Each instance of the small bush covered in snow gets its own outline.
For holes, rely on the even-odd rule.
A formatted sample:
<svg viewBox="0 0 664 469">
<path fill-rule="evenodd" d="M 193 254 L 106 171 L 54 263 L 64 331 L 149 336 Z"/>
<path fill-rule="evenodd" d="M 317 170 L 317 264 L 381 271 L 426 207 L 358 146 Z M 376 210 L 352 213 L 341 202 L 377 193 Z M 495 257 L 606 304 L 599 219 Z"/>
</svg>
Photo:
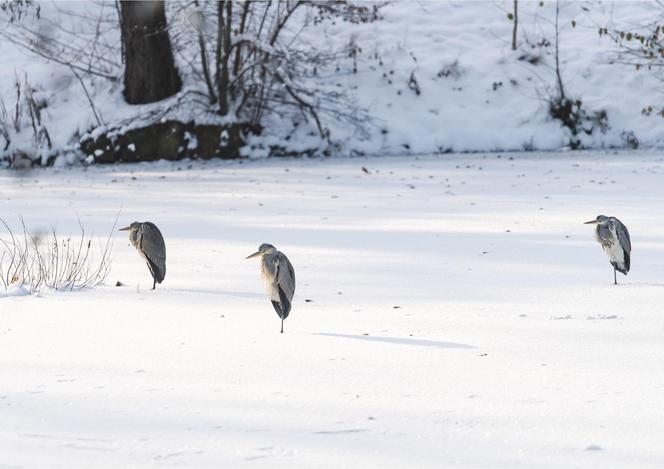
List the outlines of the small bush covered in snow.
<svg viewBox="0 0 664 469">
<path fill-rule="evenodd" d="M 21 219 L 20 231 L 14 231 L 5 220 L 0 220 L 0 224 L 5 231 L 0 238 L 0 285 L 6 291 L 19 288 L 33 293 L 43 289 L 60 290 L 71 290 L 97 286 L 105 280 L 110 271 L 112 246 L 110 234 L 106 240 L 99 240 L 99 246 L 95 247 L 91 236 L 87 235 L 83 224 L 79 222 L 80 232 L 79 237 L 67 236 L 59 236 L 54 229 L 50 232 L 30 231 Z"/>
</svg>

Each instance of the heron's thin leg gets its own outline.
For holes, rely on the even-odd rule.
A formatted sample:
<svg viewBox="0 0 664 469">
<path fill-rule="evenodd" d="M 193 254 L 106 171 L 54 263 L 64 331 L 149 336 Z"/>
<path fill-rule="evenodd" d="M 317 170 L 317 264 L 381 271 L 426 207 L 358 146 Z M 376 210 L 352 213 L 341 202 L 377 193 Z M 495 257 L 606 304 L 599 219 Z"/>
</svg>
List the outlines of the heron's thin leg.
<svg viewBox="0 0 664 469">
<path fill-rule="evenodd" d="M 281 333 L 283 333 L 283 324 L 284 320 L 282 317 L 281 322 Z"/>
<path fill-rule="evenodd" d="M 616 268 L 614 266 L 614 285 L 617 285 Z"/>
<path fill-rule="evenodd" d="M 156 280 L 153 280 L 153 286 L 152 290 L 155 290 L 156 286 Z"/>
</svg>

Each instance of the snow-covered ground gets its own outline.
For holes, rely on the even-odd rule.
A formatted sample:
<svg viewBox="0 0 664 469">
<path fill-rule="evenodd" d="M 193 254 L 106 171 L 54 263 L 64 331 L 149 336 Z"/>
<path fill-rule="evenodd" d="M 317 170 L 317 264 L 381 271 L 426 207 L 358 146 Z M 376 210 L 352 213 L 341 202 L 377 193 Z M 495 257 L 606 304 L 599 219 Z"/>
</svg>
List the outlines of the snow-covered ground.
<svg viewBox="0 0 664 469">
<path fill-rule="evenodd" d="M 15 172 L 0 172 L 0 214 L 14 225 L 21 214 L 33 229 L 55 225 L 60 233 L 77 233 L 77 214 L 87 227 L 104 236 L 121 207 L 120 223 L 150 219 L 163 230 L 168 250 L 166 281 L 152 292 L 149 272 L 122 233 L 116 233 L 112 271 L 104 286 L 83 291 L 0 298 L 0 467 L 372 467 L 662 467 L 664 463 L 664 310 L 664 223 L 662 216 L 664 158 L 654 153 L 501 154 L 441 157 L 174 163 L 35 171 L 18 177 Z M 278 318 L 264 295 L 256 262 L 243 259 L 265 241 L 283 249 L 294 265 L 298 282 L 292 312 L 281 335 Z M 614 287 L 611 268 L 585 221 L 601 213 L 619 217 L 630 229 L 634 246 L 632 272 Z"/>
<path fill-rule="evenodd" d="M 554 68 L 555 2 L 521 1 L 519 9 L 518 50 L 511 51 L 512 22 L 506 17 L 513 7 L 512 0 L 462 1 L 407 1 L 393 1 L 381 10 L 382 20 L 368 24 L 327 23 L 301 32 L 301 21 L 290 24 L 295 36 L 320 49 L 347 50 L 352 47 L 358 52 L 354 58 L 347 53 L 310 83 L 313 88 L 333 88 L 349 94 L 351 104 L 368 111 L 371 119 L 366 122 L 365 133 L 330 119 L 325 120 L 341 154 L 395 155 L 458 151 L 557 150 L 569 145 L 570 131 L 549 116 L 548 99 L 557 95 Z M 581 143 L 588 148 L 626 147 L 629 135 L 636 138 L 642 147 L 663 146 L 661 108 L 662 70 L 623 64 L 615 58 L 619 48 L 612 40 L 597 33 L 600 27 L 652 33 L 644 27 L 662 17 L 662 5 L 653 1 L 561 1 L 559 27 L 561 75 L 568 98 L 581 101 L 588 115 L 605 110 L 608 124 L 605 134 L 596 129 L 591 135 L 580 134 Z M 47 61 L 14 45 L 9 39 L 0 36 L 0 47 L 5 65 L 0 71 L 0 95 L 9 111 L 15 107 L 16 79 L 27 80 L 46 105 L 43 118 L 56 149 L 72 148 L 85 133 L 98 126 L 83 88 L 68 67 Z M 110 44 L 117 46 L 106 58 L 118 66 L 111 71 L 122 76 L 115 2 L 44 2 L 40 22 L 25 21 L 45 38 L 52 37 L 85 50 L 94 43 L 99 18 L 105 18 L 102 29 Z M 102 121 L 111 126 L 146 112 L 145 107 L 123 103 L 121 80 L 114 84 L 98 79 L 86 85 Z M 282 139 L 293 131 L 291 123 L 278 112 L 264 122 L 266 128 L 262 137 L 253 140 L 288 145 L 298 152 L 321 143 L 305 136 L 314 126 L 299 125 L 300 132 L 287 143 Z M 187 89 L 205 90 L 201 80 L 193 78 L 189 63 L 196 52 L 178 45 L 184 38 L 173 37 L 179 53 L 176 58 Z M 11 144 L 29 151 L 34 132 L 26 116 L 21 133 Z M 178 5 L 168 11 L 173 30 L 182 29 Z M 188 120 L 191 109 L 184 105 L 179 118 Z M 89 15 L 92 21 L 82 21 L 80 15 Z M 641 112 L 652 105 L 652 113 Z M 254 157 L 266 152 L 255 150 Z"/>
</svg>

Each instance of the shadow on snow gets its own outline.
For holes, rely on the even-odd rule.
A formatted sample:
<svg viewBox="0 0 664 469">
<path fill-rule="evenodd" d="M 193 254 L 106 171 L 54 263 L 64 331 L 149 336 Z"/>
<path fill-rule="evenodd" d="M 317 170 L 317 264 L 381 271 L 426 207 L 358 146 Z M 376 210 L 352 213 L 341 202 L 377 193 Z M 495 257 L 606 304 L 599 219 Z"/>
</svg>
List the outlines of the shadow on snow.
<svg viewBox="0 0 664 469">
<path fill-rule="evenodd" d="M 443 348 L 452 349 L 465 349 L 476 348 L 473 346 L 460 343 L 422 339 L 401 338 L 397 337 L 371 336 L 331 333 L 314 333 L 313 335 L 361 340 L 375 342 L 380 342 L 396 344 Z"/>
</svg>

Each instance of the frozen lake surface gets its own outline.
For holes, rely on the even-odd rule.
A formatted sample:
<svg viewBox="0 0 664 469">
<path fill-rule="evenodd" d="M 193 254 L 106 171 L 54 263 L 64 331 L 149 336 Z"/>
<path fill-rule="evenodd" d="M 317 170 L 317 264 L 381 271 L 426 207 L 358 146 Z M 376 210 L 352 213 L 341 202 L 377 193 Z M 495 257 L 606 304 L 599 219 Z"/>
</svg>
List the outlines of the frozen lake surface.
<svg viewBox="0 0 664 469">
<path fill-rule="evenodd" d="M 664 463 L 664 237 L 664 157 L 654 152 L 443 155 L 436 157 L 187 162 L 40 170 L 21 175 L 0 171 L 0 216 L 16 228 L 20 214 L 33 230 L 55 227 L 60 234 L 77 234 L 77 217 L 100 237 L 108 233 L 119 210 L 122 227 L 134 220 L 156 222 L 166 238 L 168 267 L 165 282 L 152 292 L 150 274 L 123 232 L 114 234 L 112 271 L 104 286 L 77 292 L 53 292 L 0 298 L 0 468 L 167 467 L 662 467 Z M 284 334 L 279 334 L 279 320 L 266 298 L 256 262 L 243 258 L 268 241 L 288 255 L 297 275 L 297 289 Z M 614 287 L 612 269 L 588 226 L 581 224 L 599 214 L 619 217 L 632 233 L 632 271 Z"/>
</svg>

